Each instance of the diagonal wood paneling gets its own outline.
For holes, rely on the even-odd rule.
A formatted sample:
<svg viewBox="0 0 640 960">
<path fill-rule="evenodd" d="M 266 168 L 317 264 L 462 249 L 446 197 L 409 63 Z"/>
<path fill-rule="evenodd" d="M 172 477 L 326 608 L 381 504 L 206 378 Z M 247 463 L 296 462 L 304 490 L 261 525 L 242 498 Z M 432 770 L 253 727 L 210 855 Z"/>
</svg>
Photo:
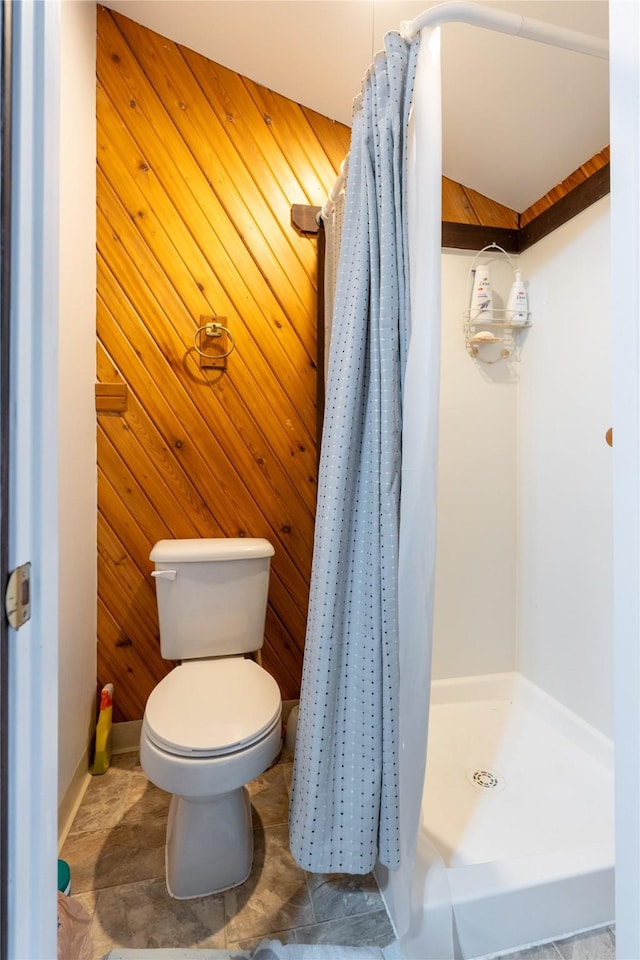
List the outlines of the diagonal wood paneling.
<svg viewBox="0 0 640 960">
<path fill-rule="evenodd" d="M 101 413 L 98 424 L 99 552 L 98 681 L 116 683 L 116 719 L 139 719 L 150 690 L 171 666 L 160 658 L 149 549 L 162 537 L 266 536 L 275 549 L 263 660 L 287 699 L 298 695 L 307 606 L 316 490 L 316 245 L 290 229 L 291 205 L 322 205 L 349 146 L 349 129 L 268 90 L 102 7 L 98 11 L 97 155 L 98 215 L 98 378 L 103 383 L 120 383 L 127 392 L 122 413 Z M 443 177 L 443 218 L 450 222 L 513 229 L 535 216 L 609 158 L 604 151 L 521 215 Z M 237 344 L 224 372 L 202 369 L 192 341 L 201 316 L 224 316 Z"/>
<path fill-rule="evenodd" d="M 149 692 L 170 667 L 160 656 L 149 550 L 162 537 L 266 536 L 275 547 L 263 659 L 287 698 L 298 696 L 308 595 L 316 485 L 315 406 L 315 322 L 317 271 L 315 244 L 299 237 L 290 227 L 291 204 L 323 203 L 350 142 L 348 129 L 280 97 L 103 7 L 98 9 L 98 132 L 98 375 L 101 382 L 127 385 L 126 410 L 98 416 L 99 556 L 98 681 L 116 684 L 116 719 L 140 719 Z M 202 369 L 192 341 L 201 316 L 224 316 L 237 344 L 224 372 Z"/>
<path fill-rule="evenodd" d="M 560 183 L 554 187 L 532 205 L 520 214 L 519 225 L 522 229 L 565 197 L 569 195 L 573 189 L 585 182 L 597 172 L 607 166 L 610 161 L 610 149 L 608 145 L 599 153 L 590 158 Z"/>
<path fill-rule="evenodd" d="M 442 176 L 442 221 L 447 222 L 497 227 L 508 229 L 518 229 L 518 213 L 468 187 Z"/>
</svg>

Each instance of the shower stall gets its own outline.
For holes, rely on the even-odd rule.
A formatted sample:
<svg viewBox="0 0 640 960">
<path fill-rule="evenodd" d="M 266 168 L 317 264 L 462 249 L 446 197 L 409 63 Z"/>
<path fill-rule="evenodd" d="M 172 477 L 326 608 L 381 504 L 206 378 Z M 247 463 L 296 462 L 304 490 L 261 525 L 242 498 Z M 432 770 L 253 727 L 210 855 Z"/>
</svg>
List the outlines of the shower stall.
<svg viewBox="0 0 640 960">
<path fill-rule="evenodd" d="M 520 264 L 527 279 L 533 323 L 521 344 L 519 360 L 482 367 L 465 352 L 460 321 L 473 254 L 455 250 L 442 253 L 442 333 L 438 468 L 438 533 L 431 696 L 426 769 L 415 857 L 395 872 L 378 867 L 378 877 L 408 959 L 483 958 L 614 922 L 612 562 L 612 452 L 604 438 L 611 421 L 611 350 L 608 265 L 601 255 L 609 246 L 609 200 L 605 197 L 520 256 Z M 493 262 L 494 289 L 508 291 L 509 271 Z M 583 283 L 590 275 L 600 277 L 595 291 Z"/>
<path fill-rule="evenodd" d="M 424 651 L 401 651 L 400 756 L 402 863 L 398 870 L 377 869 L 378 878 L 407 959 L 486 958 L 614 922 L 612 459 L 605 435 L 612 422 L 608 198 L 602 199 L 520 256 L 534 325 L 520 338 L 517 356 L 487 367 L 469 356 L 463 343 L 462 320 L 473 253 L 441 251 L 439 229 L 441 158 L 439 25 L 453 18 L 597 56 L 607 56 L 603 42 L 479 6 L 454 3 L 435 8 L 405 27 L 406 35 L 422 31 L 412 122 L 409 224 L 411 271 L 413 324 L 405 390 L 407 418 L 426 435 L 438 436 L 434 626 L 430 692 Z M 424 477 L 403 506 L 406 518 L 418 516 L 434 477 Z M 493 282 L 506 302 L 509 281 L 497 264 Z M 429 730 L 423 790 L 424 722 L 430 697 Z M 416 583 L 403 587 L 401 556 L 401 606 Z"/>
</svg>

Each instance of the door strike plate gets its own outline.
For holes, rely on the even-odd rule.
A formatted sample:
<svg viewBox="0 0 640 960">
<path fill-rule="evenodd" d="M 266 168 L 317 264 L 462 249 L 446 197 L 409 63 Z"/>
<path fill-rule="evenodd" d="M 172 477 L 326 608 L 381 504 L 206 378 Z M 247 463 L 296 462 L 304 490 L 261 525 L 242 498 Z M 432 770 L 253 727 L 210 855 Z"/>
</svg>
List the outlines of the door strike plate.
<svg viewBox="0 0 640 960">
<path fill-rule="evenodd" d="M 10 626 L 17 630 L 30 619 L 30 585 L 31 563 L 27 562 L 13 570 L 10 574 L 5 596 L 5 605 L 6 615 Z"/>
</svg>

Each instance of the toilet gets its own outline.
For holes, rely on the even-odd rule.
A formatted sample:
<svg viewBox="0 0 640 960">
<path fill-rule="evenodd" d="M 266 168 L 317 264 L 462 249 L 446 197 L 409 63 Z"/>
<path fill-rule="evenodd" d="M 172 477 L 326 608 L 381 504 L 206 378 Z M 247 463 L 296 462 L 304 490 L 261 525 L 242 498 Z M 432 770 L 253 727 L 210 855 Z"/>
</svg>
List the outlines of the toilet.
<svg viewBox="0 0 640 960">
<path fill-rule="evenodd" d="M 247 784 L 271 765 L 281 749 L 281 695 L 276 681 L 249 656 L 263 646 L 272 544 L 262 538 L 212 539 L 162 540 L 155 544 L 150 555 L 154 565 L 162 657 L 180 662 L 152 691 L 145 707 L 140 744 L 140 763 L 150 781 L 172 795 L 166 832 L 166 883 L 169 894 L 178 900 L 199 897 L 226 890 L 244 882 L 250 873 L 253 855 L 253 832 Z"/>
</svg>

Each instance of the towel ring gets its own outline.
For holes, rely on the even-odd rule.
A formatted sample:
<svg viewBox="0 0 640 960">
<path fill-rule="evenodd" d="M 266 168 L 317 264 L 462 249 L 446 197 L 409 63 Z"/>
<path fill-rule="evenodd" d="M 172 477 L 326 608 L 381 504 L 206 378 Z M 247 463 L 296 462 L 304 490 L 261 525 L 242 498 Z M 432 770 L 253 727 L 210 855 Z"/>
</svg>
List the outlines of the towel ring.
<svg viewBox="0 0 640 960">
<path fill-rule="evenodd" d="M 228 328 L 217 322 L 209 322 L 197 328 L 194 338 L 194 346 L 198 354 L 204 358 L 217 361 L 226 358 L 232 353 L 235 348 L 234 338 Z M 209 337 L 220 337 L 222 330 L 226 333 L 230 343 L 230 347 L 225 353 L 215 354 L 210 354 L 203 351 L 198 344 L 198 338 L 203 331 Z"/>
</svg>

